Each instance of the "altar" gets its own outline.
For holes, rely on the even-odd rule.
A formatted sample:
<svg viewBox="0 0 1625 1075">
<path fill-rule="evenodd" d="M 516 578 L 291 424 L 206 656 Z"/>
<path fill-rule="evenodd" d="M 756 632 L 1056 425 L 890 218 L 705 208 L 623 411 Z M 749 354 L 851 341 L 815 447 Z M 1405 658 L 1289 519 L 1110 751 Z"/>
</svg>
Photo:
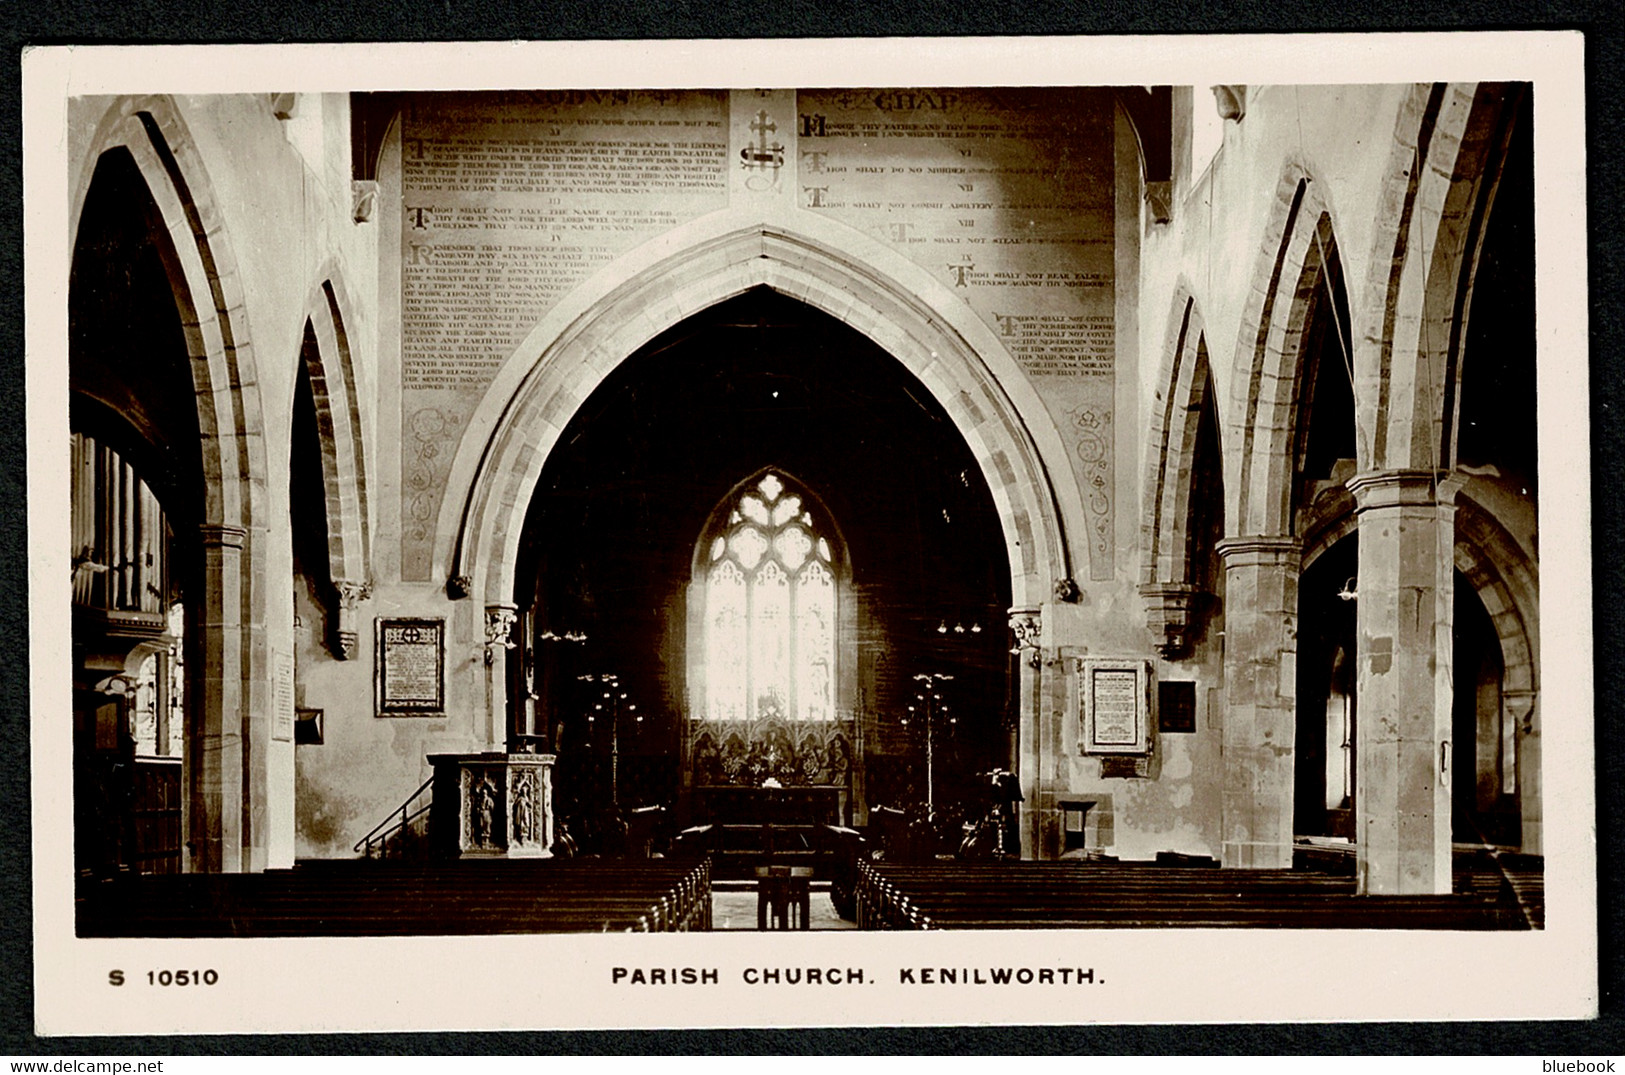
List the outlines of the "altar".
<svg viewBox="0 0 1625 1075">
<path fill-rule="evenodd" d="M 786 787 L 754 787 L 734 785 L 698 785 L 693 790 L 693 824 L 739 825 L 746 824 L 818 826 L 843 824 L 847 795 L 847 787 L 831 785 L 813 785 Z"/>
</svg>

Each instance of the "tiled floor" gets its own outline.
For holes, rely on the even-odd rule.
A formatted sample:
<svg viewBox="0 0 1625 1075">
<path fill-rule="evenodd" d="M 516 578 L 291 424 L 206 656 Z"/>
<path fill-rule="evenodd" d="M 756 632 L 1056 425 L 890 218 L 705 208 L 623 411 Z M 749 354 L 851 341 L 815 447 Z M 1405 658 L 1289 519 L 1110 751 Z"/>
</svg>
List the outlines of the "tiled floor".
<svg viewBox="0 0 1625 1075">
<path fill-rule="evenodd" d="M 757 926 L 757 896 L 754 890 L 721 890 L 713 892 L 713 930 L 755 930 Z M 857 929 L 855 923 L 842 919 L 834 909 L 829 893 L 825 891 L 813 891 L 811 896 L 809 926 L 811 930 Z"/>
</svg>

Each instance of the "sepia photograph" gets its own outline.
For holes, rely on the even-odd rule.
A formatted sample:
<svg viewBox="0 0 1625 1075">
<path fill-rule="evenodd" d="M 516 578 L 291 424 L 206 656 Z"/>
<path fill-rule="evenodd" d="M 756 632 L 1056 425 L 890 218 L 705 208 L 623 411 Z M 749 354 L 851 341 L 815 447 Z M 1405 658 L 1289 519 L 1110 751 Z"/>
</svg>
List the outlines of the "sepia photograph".
<svg viewBox="0 0 1625 1075">
<path fill-rule="evenodd" d="M 36 49 L 24 57 L 37 1024 L 40 1034 L 1584 1017 L 1597 1011 L 1582 38 L 1566 33 L 1335 38 L 1036 39 L 780 44 L 774 60 L 740 42 Z"/>
</svg>

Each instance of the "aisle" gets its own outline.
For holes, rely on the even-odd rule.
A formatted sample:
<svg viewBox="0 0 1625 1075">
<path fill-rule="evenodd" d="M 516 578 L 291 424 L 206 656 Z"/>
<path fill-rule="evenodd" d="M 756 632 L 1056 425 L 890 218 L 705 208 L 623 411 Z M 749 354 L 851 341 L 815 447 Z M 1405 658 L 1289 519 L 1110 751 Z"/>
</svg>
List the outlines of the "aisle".
<svg viewBox="0 0 1625 1075">
<path fill-rule="evenodd" d="M 713 888 L 713 931 L 757 930 L 757 896 L 754 889 Z M 827 888 L 815 888 L 811 897 L 809 923 L 810 930 L 852 930 L 857 928 L 855 923 L 841 918 L 834 908 Z"/>
</svg>

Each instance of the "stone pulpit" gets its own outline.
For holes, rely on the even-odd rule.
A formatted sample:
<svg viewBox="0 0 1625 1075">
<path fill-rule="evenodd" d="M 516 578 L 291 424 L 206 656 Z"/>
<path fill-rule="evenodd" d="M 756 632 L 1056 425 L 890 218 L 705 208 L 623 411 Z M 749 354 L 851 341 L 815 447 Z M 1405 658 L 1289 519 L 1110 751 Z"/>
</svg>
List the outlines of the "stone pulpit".
<svg viewBox="0 0 1625 1075">
<path fill-rule="evenodd" d="M 430 821 L 430 841 L 437 858 L 505 857 L 510 858 L 549 858 L 554 837 L 551 779 L 554 754 L 477 753 L 429 755 L 434 772 Z"/>
</svg>

